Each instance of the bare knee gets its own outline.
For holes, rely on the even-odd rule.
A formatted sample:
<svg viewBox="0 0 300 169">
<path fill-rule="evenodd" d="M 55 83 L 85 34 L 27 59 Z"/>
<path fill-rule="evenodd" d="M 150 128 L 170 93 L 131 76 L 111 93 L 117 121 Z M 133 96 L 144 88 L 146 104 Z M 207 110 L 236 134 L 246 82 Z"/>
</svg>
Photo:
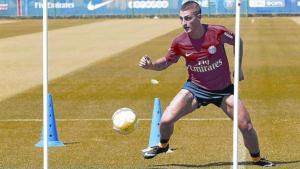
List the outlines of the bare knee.
<svg viewBox="0 0 300 169">
<path fill-rule="evenodd" d="M 182 117 L 195 110 L 197 107 L 198 106 L 197 102 L 192 93 L 187 90 L 183 89 L 173 98 L 173 99 L 164 112 L 161 119 L 160 126 L 165 127 L 166 125 L 166 127 L 174 125 L 174 123 Z"/>
<path fill-rule="evenodd" d="M 162 117 L 160 123 L 161 126 L 169 126 L 174 124 L 175 122 L 176 121 L 174 116 L 172 116 L 171 112 L 165 112 Z"/>
</svg>

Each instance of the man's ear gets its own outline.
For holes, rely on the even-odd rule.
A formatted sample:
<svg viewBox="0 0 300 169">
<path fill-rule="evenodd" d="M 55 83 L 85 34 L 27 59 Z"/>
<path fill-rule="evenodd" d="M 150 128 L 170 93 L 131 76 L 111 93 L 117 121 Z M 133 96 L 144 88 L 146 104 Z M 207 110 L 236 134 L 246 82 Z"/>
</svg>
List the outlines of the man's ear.
<svg viewBox="0 0 300 169">
<path fill-rule="evenodd" d="M 199 14 L 197 15 L 198 19 L 201 19 L 202 15 L 201 17 L 201 14 Z"/>
</svg>

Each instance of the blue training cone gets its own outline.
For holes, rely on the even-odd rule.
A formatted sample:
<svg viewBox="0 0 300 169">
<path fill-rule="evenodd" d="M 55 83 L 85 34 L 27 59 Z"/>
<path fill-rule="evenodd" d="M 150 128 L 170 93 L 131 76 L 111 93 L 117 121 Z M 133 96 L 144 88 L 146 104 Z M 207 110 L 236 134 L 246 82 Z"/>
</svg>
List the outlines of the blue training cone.
<svg viewBox="0 0 300 169">
<path fill-rule="evenodd" d="M 57 147 L 64 146 L 64 144 L 60 141 L 59 141 L 57 132 L 55 116 L 54 112 L 54 108 L 51 94 L 48 94 L 48 132 L 48 147 Z M 43 147 L 43 127 L 42 129 L 41 136 L 41 140 L 36 144 L 34 145 L 37 147 Z"/>
<path fill-rule="evenodd" d="M 159 98 L 155 98 L 154 100 L 154 104 L 152 117 L 151 128 L 150 134 L 149 143 L 148 147 L 152 147 L 158 145 L 160 142 L 160 127 L 159 129 L 160 121 L 162 116 L 162 112 L 161 107 L 160 100 Z"/>
</svg>

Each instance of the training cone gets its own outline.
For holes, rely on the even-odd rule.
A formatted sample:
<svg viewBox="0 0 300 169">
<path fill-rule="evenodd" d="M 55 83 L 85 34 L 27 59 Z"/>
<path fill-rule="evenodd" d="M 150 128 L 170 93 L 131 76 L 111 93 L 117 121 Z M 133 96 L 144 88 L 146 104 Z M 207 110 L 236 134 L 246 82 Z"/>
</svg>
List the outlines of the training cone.
<svg viewBox="0 0 300 169">
<path fill-rule="evenodd" d="M 48 132 L 48 147 L 57 147 L 64 146 L 64 144 L 60 141 L 59 141 L 57 132 L 55 116 L 54 112 L 54 108 L 51 94 L 48 94 Z M 43 147 L 43 127 L 42 129 L 41 136 L 41 140 L 36 144 L 34 145 L 37 147 Z"/>
<path fill-rule="evenodd" d="M 154 100 L 154 104 L 152 117 L 151 128 L 149 142 L 148 147 L 152 147 L 158 145 L 160 141 L 160 127 L 159 129 L 160 121 L 162 116 L 162 112 L 161 107 L 160 100 L 159 98 L 155 98 Z"/>
</svg>

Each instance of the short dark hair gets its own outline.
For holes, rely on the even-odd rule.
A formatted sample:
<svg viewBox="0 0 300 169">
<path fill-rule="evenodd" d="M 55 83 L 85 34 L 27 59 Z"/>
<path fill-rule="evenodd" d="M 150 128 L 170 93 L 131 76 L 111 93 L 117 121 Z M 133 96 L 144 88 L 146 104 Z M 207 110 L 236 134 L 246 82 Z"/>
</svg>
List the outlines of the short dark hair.
<svg viewBox="0 0 300 169">
<path fill-rule="evenodd" d="M 201 15 L 201 6 L 196 1 L 190 0 L 185 2 L 182 4 L 182 5 L 180 10 L 183 11 L 185 11 L 191 9 L 195 9 L 196 11 L 195 15 L 196 14 L 197 15 Z"/>
</svg>

